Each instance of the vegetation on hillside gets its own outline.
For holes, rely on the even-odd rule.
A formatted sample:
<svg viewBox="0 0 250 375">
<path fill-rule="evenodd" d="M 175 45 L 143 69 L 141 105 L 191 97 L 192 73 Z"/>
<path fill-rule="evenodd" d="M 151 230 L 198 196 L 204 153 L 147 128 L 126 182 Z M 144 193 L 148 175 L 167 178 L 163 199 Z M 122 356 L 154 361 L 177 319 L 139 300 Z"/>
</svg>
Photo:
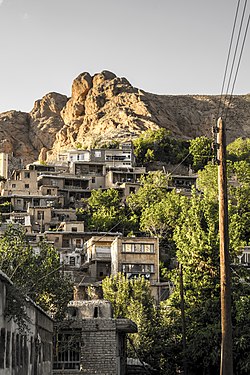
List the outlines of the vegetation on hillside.
<svg viewBox="0 0 250 375">
<path fill-rule="evenodd" d="M 174 285 L 174 292 L 156 309 L 149 308 L 150 292 L 145 285 L 133 283 L 121 276 L 104 280 L 104 297 L 110 300 L 117 314 L 135 320 L 139 325 L 139 333 L 134 339 L 136 348 L 143 360 L 157 369 L 159 374 L 173 375 L 182 369 L 184 357 L 186 358 L 189 374 L 219 374 L 220 358 L 220 285 L 218 215 L 217 166 L 211 163 L 210 140 L 200 139 L 192 143 L 193 163 L 198 173 L 197 192 L 194 188 L 190 198 L 168 190 L 168 177 L 162 172 L 153 172 L 142 179 L 140 189 L 128 197 L 126 204 L 136 219 L 139 231 L 160 237 L 161 248 L 167 255 L 163 264 L 164 278 Z M 232 308 L 234 375 L 247 375 L 250 371 L 250 275 L 249 270 L 237 264 L 237 257 L 242 247 L 249 244 L 250 238 L 249 224 L 250 216 L 250 163 L 248 157 L 250 143 L 246 140 L 237 140 L 228 147 L 228 174 L 230 251 L 232 267 Z M 182 323 L 180 307 L 180 274 L 178 268 L 173 268 L 172 258 L 182 265 L 184 290 L 186 326 L 186 352 L 182 346 Z M 139 287 L 140 294 L 149 294 L 143 301 L 131 297 Z M 143 313 L 144 308 L 148 308 L 152 317 L 152 323 L 148 322 L 147 313 Z M 128 307 L 133 299 L 133 310 Z M 202 158 L 197 157 L 201 152 Z"/>
</svg>

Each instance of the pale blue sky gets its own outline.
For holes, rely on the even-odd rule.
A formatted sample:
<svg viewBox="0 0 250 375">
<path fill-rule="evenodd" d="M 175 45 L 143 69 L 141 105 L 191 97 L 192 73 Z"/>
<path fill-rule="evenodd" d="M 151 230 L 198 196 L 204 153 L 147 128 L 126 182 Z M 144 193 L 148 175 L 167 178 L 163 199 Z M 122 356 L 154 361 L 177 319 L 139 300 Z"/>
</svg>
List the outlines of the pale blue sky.
<svg viewBox="0 0 250 375">
<path fill-rule="evenodd" d="M 87 71 L 91 74 L 105 70 L 113 71 L 117 76 L 125 76 L 133 85 L 146 91 L 161 94 L 220 94 L 229 43 L 237 4 L 236 0 L 69 0 L 0 0 L 0 112 L 13 109 L 25 111 L 30 111 L 35 101 L 47 93 L 53 91 L 70 96 L 72 80 L 83 71 Z M 235 89 L 236 94 L 250 93 L 250 76 L 248 67 L 250 63 L 250 34 L 247 40 Z"/>
</svg>

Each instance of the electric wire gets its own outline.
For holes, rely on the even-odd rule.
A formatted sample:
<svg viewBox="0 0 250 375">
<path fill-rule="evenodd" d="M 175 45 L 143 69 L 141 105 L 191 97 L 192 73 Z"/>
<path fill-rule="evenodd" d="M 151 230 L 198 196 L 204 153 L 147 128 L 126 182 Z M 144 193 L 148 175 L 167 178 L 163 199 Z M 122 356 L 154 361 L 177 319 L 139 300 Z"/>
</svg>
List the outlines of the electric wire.
<svg viewBox="0 0 250 375">
<path fill-rule="evenodd" d="M 246 8 L 247 2 L 249 0 L 245 0 L 244 6 L 241 18 L 238 34 L 234 52 L 233 58 L 230 71 L 229 77 L 227 85 L 226 92 L 224 99 L 224 104 L 222 116 L 223 117 L 226 105 L 226 101 L 228 96 L 229 89 L 231 82 L 233 72 L 236 58 L 239 45 L 242 28 L 245 15 Z"/>
<path fill-rule="evenodd" d="M 232 99 L 236 81 L 238 74 L 241 61 L 245 44 L 246 39 L 249 27 L 250 19 L 250 14 L 249 14 L 245 31 L 243 40 L 242 45 L 238 62 L 237 66 L 233 83 L 231 93 L 229 99 L 228 105 L 225 116 L 225 120 L 226 122 L 228 112 Z"/>
<path fill-rule="evenodd" d="M 220 110 L 222 102 L 223 93 L 225 85 L 227 73 L 229 62 L 231 52 L 234 36 L 234 35 L 238 14 L 240 2 L 242 0 L 238 0 L 238 2 L 235 15 L 233 27 L 231 36 L 230 43 L 228 51 L 227 59 L 225 68 L 223 80 L 220 97 L 217 114 L 216 118 L 218 118 L 220 113 Z"/>
</svg>

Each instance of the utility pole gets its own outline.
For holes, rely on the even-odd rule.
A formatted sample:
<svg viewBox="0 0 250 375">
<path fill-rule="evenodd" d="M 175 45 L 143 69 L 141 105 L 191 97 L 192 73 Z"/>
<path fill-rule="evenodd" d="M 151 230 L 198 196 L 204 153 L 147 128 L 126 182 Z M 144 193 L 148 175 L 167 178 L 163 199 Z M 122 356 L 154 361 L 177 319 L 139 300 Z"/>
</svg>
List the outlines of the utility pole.
<svg viewBox="0 0 250 375">
<path fill-rule="evenodd" d="M 180 262 L 179 266 L 180 278 L 180 295 L 181 309 L 182 329 L 182 336 L 183 356 L 183 375 L 187 375 L 187 367 L 186 348 L 186 329 L 185 310 L 184 294 L 183 279 L 183 272 L 182 265 Z"/>
<path fill-rule="evenodd" d="M 221 300 L 221 356 L 220 375 L 233 375 L 232 343 L 232 333 L 231 310 L 231 280 L 230 269 L 229 246 L 228 217 L 227 179 L 226 170 L 226 140 L 225 125 L 223 122 L 222 118 L 219 118 L 217 124 L 218 138 L 217 136 L 218 150 L 218 160 L 219 164 L 218 171 L 219 205 L 219 223 L 220 245 L 220 278 Z"/>
</svg>

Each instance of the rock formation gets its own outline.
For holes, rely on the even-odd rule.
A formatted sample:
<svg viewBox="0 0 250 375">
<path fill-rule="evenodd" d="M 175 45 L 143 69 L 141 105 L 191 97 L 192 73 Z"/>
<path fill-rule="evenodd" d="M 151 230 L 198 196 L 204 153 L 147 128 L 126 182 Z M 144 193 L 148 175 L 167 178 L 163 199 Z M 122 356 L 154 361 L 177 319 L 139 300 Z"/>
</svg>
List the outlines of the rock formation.
<svg viewBox="0 0 250 375">
<path fill-rule="evenodd" d="M 130 139 L 139 135 L 142 131 L 164 127 L 170 130 L 174 137 L 189 139 L 202 135 L 211 136 L 211 128 L 217 116 L 219 96 L 192 95 L 181 95 L 175 96 L 151 94 L 133 87 L 126 78 L 119 78 L 113 73 L 104 70 L 102 73 L 96 74 L 92 77 L 89 73 L 82 73 L 73 81 L 71 98 L 55 93 L 50 93 L 35 102 L 34 107 L 30 113 L 11 111 L 0 114 L 0 151 L 11 153 L 17 157 L 22 157 L 25 163 L 37 160 L 45 160 L 46 156 L 52 159 L 57 152 L 63 149 L 82 146 L 89 147 L 99 145 L 115 139 Z M 234 96 L 229 109 L 227 118 L 228 142 L 238 137 L 250 137 L 250 95 Z"/>
</svg>

